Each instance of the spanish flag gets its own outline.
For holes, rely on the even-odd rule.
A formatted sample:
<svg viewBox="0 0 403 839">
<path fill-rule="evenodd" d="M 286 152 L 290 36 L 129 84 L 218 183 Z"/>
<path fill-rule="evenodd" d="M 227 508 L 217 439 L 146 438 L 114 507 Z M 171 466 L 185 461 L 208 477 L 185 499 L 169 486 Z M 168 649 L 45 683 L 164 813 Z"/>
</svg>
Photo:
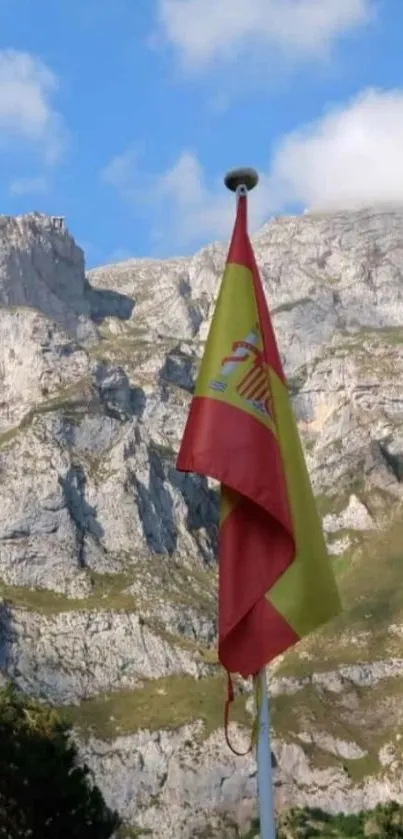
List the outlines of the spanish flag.
<svg viewBox="0 0 403 839">
<path fill-rule="evenodd" d="M 238 673 L 245 677 L 251 676 L 292 645 L 340 612 L 340 602 L 313 495 L 278 349 L 258 270 L 247 231 L 247 197 L 242 195 L 238 201 L 237 216 L 224 274 L 177 462 L 177 469 L 215 478 L 221 485 L 219 548 L 219 660 L 228 673 Z"/>
</svg>

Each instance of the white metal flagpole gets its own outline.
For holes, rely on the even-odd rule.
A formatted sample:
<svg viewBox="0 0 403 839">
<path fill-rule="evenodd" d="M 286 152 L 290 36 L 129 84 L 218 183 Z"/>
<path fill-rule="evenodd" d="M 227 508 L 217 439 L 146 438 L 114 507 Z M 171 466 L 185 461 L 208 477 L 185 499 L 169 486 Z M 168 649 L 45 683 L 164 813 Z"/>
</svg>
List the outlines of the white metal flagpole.
<svg viewBox="0 0 403 839">
<path fill-rule="evenodd" d="M 276 834 L 275 829 L 274 799 L 273 792 L 273 779 L 271 749 L 269 701 L 267 686 L 266 668 L 262 668 L 255 678 L 256 686 L 256 693 L 259 698 L 258 721 L 258 733 L 256 750 L 257 754 L 257 768 L 260 822 L 260 839 L 275 839 Z"/>
<path fill-rule="evenodd" d="M 275 839 L 275 825 L 274 804 L 270 728 L 269 701 L 265 667 L 255 677 L 256 694 L 259 698 L 258 719 L 258 733 L 256 750 L 257 754 L 257 765 L 258 787 L 260 819 L 260 839 Z M 258 173 L 253 169 L 246 168 L 229 171 L 225 177 L 224 182 L 228 189 L 236 193 L 238 199 L 254 188 L 258 182 Z"/>
</svg>

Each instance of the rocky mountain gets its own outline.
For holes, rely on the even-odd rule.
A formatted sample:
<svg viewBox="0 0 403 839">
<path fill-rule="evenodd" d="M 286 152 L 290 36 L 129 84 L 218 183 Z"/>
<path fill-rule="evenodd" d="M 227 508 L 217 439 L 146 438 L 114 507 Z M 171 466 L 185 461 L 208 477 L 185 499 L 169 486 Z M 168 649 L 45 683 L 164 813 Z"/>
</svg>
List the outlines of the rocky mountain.
<svg viewBox="0 0 403 839">
<path fill-rule="evenodd" d="M 108 803 L 119 811 L 134 834 L 180 839 L 240 835 L 255 813 L 256 769 L 253 757 L 237 758 L 225 746 L 222 729 L 223 678 L 215 658 L 217 487 L 202 478 L 177 473 L 174 464 L 226 254 L 226 247 L 215 243 L 188 259 L 129 261 L 85 272 L 83 253 L 59 220 L 35 214 L 16 218 L 0 217 L 0 673 L 30 694 L 59 706 L 74 725 L 74 736 Z M 403 209 L 274 218 L 253 239 L 324 526 L 344 600 L 344 615 L 275 663 L 271 671 L 277 806 L 311 804 L 333 811 L 367 808 L 392 796 L 402 801 L 403 593 L 401 504 L 403 483 Z M 233 738 L 239 746 L 248 746 L 252 708 L 247 687 L 241 683 L 233 714 Z"/>
</svg>

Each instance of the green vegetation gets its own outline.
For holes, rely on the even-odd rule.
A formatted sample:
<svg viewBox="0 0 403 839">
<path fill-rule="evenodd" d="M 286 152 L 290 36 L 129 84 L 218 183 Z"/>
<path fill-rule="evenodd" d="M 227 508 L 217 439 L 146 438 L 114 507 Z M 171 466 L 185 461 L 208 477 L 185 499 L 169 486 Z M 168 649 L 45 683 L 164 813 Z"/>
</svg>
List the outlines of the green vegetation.
<svg viewBox="0 0 403 839">
<path fill-rule="evenodd" d="M 384 633 L 395 619 L 399 620 L 403 611 L 403 592 L 401 581 L 403 535 L 403 522 L 400 514 L 389 528 L 367 538 L 354 553 L 350 566 L 340 580 L 340 584 L 345 605 L 345 612 L 339 623 L 355 631 L 360 628 L 370 630 L 374 639 L 379 638 L 379 632 Z"/>
<path fill-rule="evenodd" d="M 312 304 L 314 300 L 310 297 L 306 296 L 293 300 L 294 301 L 289 301 L 279 305 L 272 310 L 272 316 L 285 312 L 293 311 L 293 309 L 303 305 Z"/>
<path fill-rule="evenodd" d="M 140 689 L 122 691 L 84 701 L 78 706 L 71 706 L 64 708 L 63 712 L 67 719 L 84 733 L 90 733 L 103 738 L 112 739 L 119 734 L 132 733 L 140 729 L 152 730 L 165 729 L 174 729 L 200 720 L 203 724 L 202 739 L 223 725 L 223 719 L 226 684 L 222 674 L 197 680 L 187 675 L 178 675 L 165 678 L 145 681 Z M 231 709 L 231 720 L 251 728 L 251 719 L 245 708 L 245 696 L 240 696 L 235 701 Z"/>
<path fill-rule="evenodd" d="M 403 835 L 403 807 L 394 801 L 386 804 L 379 804 L 373 811 L 362 811 L 356 814 L 339 814 L 333 815 L 326 813 L 318 808 L 293 808 L 279 815 L 277 822 L 277 839 L 332 839 L 387 839 L 401 839 Z M 250 831 L 243 839 L 253 839 L 259 833 L 259 820 L 255 819 Z"/>
<path fill-rule="evenodd" d="M 318 839 L 362 839 L 370 837 L 374 839 L 400 839 L 403 835 L 403 807 L 395 802 L 391 802 L 383 805 L 378 805 L 373 811 L 363 811 L 356 814 L 344 814 L 330 815 L 319 809 L 313 808 L 293 809 L 279 817 L 278 824 L 277 839 L 310 839 L 314 837 Z"/>
<path fill-rule="evenodd" d="M 353 339 L 358 343 L 363 343 L 363 341 L 376 341 L 383 344 L 386 343 L 390 345 L 399 345 L 403 344 L 403 328 L 399 326 L 389 326 L 391 327 L 367 328 L 362 328 L 356 333 L 350 334 L 350 338 Z"/>
<path fill-rule="evenodd" d="M 167 445 L 153 443 L 153 449 L 160 457 L 169 461 L 170 462 L 175 462 L 177 453 L 171 445 Z"/>
<path fill-rule="evenodd" d="M 120 335 L 111 335 L 104 332 L 103 340 L 92 347 L 89 352 L 90 356 L 101 361 L 116 363 L 122 366 L 129 378 L 135 372 L 135 380 L 137 385 L 150 378 L 154 378 L 153 374 L 147 373 L 143 375 L 141 371 L 142 364 L 150 359 L 155 353 L 156 347 L 155 342 L 151 341 L 147 333 L 140 328 L 126 329 Z M 178 343 L 178 339 L 166 337 L 158 339 L 158 346 L 161 351 L 167 352 Z"/>
<path fill-rule="evenodd" d="M 76 748 L 70 740 L 68 727 L 54 711 L 24 697 L 9 687 L 0 691 L 0 835 L 8 839 L 108 839 L 119 826 L 119 817 L 107 808 L 98 788 L 89 781 L 89 769 L 78 765 Z"/>
<path fill-rule="evenodd" d="M 358 349 L 366 352 L 372 348 L 375 344 L 382 348 L 386 346 L 398 346 L 403 344 L 403 328 L 399 326 L 391 326 L 389 327 L 361 327 L 353 331 L 349 330 L 340 331 L 340 335 L 342 336 L 342 340 L 336 349 L 339 350 L 349 350 Z"/>
<path fill-rule="evenodd" d="M 44 615 L 52 615 L 72 611 L 99 609 L 136 611 L 136 598 L 125 591 L 133 580 L 132 576 L 125 574 L 109 574 L 101 575 L 89 571 L 88 576 L 92 587 L 91 592 L 86 598 L 70 598 L 47 589 L 30 589 L 26 587 L 8 586 L 0 582 L 0 596 L 10 605 L 15 607 L 26 608 Z"/>
<path fill-rule="evenodd" d="M 98 574 L 91 571 L 87 571 L 87 578 L 91 586 L 90 592 L 85 598 L 70 598 L 47 589 L 33 589 L 4 584 L 0 580 L 0 596 L 11 606 L 25 608 L 46 615 L 58 614 L 62 612 L 97 609 L 133 612 L 141 612 L 142 604 L 147 606 L 164 590 L 164 600 L 181 606 L 193 606 L 205 614 L 211 614 L 215 607 L 214 593 L 216 586 L 216 573 L 214 569 L 188 568 L 174 557 L 145 556 L 134 559 L 130 557 L 120 559 L 123 566 L 127 568 L 125 572 L 110 574 Z M 132 585 L 138 593 L 134 595 L 128 590 Z"/>
<path fill-rule="evenodd" d="M 253 820 L 252 826 L 250 830 L 244 837 L 244 839 L 255 839 L 255 836 L 259 834 L 259 824 L 260 824 L 258 819 L 254 819 L 256 820 Z"/>
<path fill-rule="evenodd" d="M 306 364 L 300 366 L 293 376 L 288 378 L 287 382 L 289 390 L 292 395 L 296 395 L 305 385 L 308 378 L 308 368 Z"/>
<path fill-rule="evenodd" d="M 322 518 L 329 514 L 338 515 L 344 510 L 347 505 L 350 492 L 345 491 L 341 494 L 329 494 L 321 493 L 316 498 L 316 502 L 319 513 Z"/>
<path fill-rule="evenodd" d="M 343 553 L 333 556 L 332 560 L 332 564 L 334 572 L 337 578 L 340 578 L 343 573 L 346 572 L 350 565 L 351 561 L 351 544 Z M 353 545 L 357 542 L 353 541 Z"/>
<path fill-rule="evenodd" d="M 313 767 L 318 769 L 333 768 L 343 771 L 353 783 L 359 783 L 371 775 L 380 775 L 387 770 L 380 763 L 379 752 L 384 743 L 394 743 L 394 754 L 399 764 L 403 757 L 403 742 L 396 740 L 396 731 L 400 726 L 400 710 L 403 698 L 403 678 L 398 676 L 385 679 L 370 687 L 357 687 L 347 683 L 342 693 L 338 694 L 309 682 L 294 694 L 275 697 L 272 701 L 272 716 L 275 733 L 285 742 L 296 743 L 302 748 Z M 358 747 L 361 751 L 356 758 L 343 758 L 330 751 L 329 738 L 333 738 L 333 743 L 340 742 Z M 306 743 L 298 736 L 301 731 L 312 734 L 313 742 Z"/>
<path fill-rule="evenodd" d="M 365 493 L 364 464 L 356 464 L 353 471 L 344 473 L 342 477 L 342 490 L 332 493 L 321 493 L 316 497 L 316 501 L 319 513 L 323 517 L 328 514 L 340 514 L 347 506 L 351 495 L 355 495 L 365 503 Z"/>
</svg>

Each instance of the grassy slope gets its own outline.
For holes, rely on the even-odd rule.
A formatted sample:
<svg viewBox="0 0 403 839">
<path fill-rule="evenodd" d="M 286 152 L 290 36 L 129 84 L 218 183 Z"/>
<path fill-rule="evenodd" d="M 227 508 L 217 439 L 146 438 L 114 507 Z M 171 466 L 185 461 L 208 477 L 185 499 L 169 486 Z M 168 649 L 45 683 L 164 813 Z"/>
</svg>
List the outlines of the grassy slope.
<svg viewBox="0 0 403 839">
<path fill-rule="evenodd" d="M 174 729 L 186 724 L 201 720 L 203 724 L 203 736 L 207 736 L 222 726 L 225 694 L 225 683 L 221 674 L 196 681 L 193 677 L 184 675 L 152 680 L 147 680 L 142 688 L 134 691 L 123 691 L 83 702 L 80 706 L 72 706 L 64 709 L 64 713 L 70 721 L 76 724 L 83 733 L 90 732 L 101 737 L 112 738 L 118 734 L 133 733 L 142 728 L 147 730 Z M 238 697 L 231 710 L 231 720 L 250 727 L 250 717 L 246 711 L 243 697 Z"/>
<path fill-rule="evenodd" d="M 29 589 L 25 587 L 9 586 L 0 581 L 0 596 L 13 606 L 27 608 L 45 615 L 57 614 L 64 612 L 95 609 L 137 611 L 151 602 L 154 593 L 158 597 L 163 590 L 166 602 L 195 608 L 207 615 L 211 615 L 215 607 L 213 592 L 216 582 L 215 571 L 208 569 L 184 567 L 174 556 L 170 557 L 147 556 L 143 559 L 127 557 L 126 572 L 113 574 L 98 574 L 94 572 L 88 572 L 91 589 L 89 595 L 83 598 L 69 598 L 64 595 L 45 589 Z M 133 587 L 136 593 L 129 593 L 129 587 Z"/>
</svg>

